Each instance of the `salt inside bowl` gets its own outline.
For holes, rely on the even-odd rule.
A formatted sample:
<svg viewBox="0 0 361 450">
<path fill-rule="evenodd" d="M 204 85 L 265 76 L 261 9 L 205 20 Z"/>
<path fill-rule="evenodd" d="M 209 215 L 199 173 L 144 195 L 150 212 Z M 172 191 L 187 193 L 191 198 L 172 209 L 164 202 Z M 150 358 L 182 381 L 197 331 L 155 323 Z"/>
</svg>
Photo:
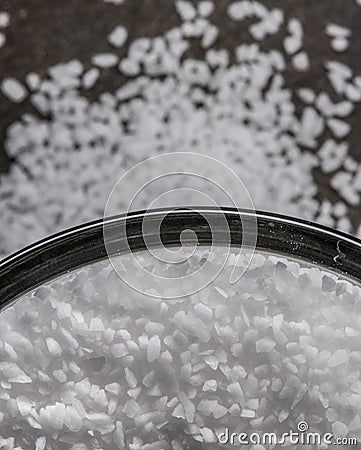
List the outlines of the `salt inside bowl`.
<svg viewBox="0 0 361 450">
<path fill-rule="evenodd" d="M 291 257 L 257 249 L 246 273 L 236 284 L 229 284 L 229 275 L 236 261 L 237 250 L 232 250 L 225 267 L 214 281 L 198 293 L 176 299 L 153 298 L 135 291 L 124 284 L 107 259 L 83 266 L 31 290 L 0 313 L 0 449 L 129 449 L 158 450 L 240 448 L 239 436 L 243 433 L 256 439 L 241 448 L 271 448 L 262 439 L 268 433 L 275 433 L 277 439 L 304 424 L 321 437 L 331 432 L 333 441 L 344 438 L 344 449 L 361 440 L 361 339 L 361 289 L 357 282 L 346 276 Z M 206 258 L 217 267 L 227 250 L 220 245 L 212 255 L 208 246 L 200 246 L 190 260 L 171 269 L 175 278 L 202 266 Z M 152 272 L 169 272 L 170 267 L 153 259 L 147 252 L 140 252 L 135 259 Z M 136 262 L 127 255 L 121 255 L 126 271 L 136 271 Z M 287 448 L 299 448 L 300 444 L 286 438 Z M 329 448 L 323 441 L 323 445 L 304 448 Z"/>
</svg>

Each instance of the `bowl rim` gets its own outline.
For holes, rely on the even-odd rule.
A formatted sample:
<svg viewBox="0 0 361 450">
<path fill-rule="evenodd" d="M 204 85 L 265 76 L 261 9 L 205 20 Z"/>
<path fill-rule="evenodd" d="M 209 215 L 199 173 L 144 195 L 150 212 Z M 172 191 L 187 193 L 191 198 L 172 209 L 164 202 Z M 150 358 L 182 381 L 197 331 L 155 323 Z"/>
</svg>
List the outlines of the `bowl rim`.
<svg viewBox="0 0 361 450">
<path fill-rule="evenodd" d="M 145 211 L 130 212 L 82 224 L 52 235 L 22 249 L 0 261 L 0 309 L 5 307 L 21 295 L 59 276 L 85 265 L 107 258 L 109 251 L 113 254 L 146 249 L 142 229 L 142 222 L 147 218 L 157 224 L 162 220 L 161 238 L 164 245 L 171 246 L 180 245 L 179 236 L 182 230 L 191 228 L 197 234 L 199 246 L 226 244 L 222 240 L 225 233 L 220 228 L 213 237 L 204 222 L 208 217 L 221 218 L 223 226 L 225 216 L 229 226 L 232 246 L 240 246 L 242 242 L 242 226 L 248 221 L 257 221 L 257 241 L 256 250 L 269 252 L 286 256 L 320 266 L 337 273 L 341 276 L 361 282 L 361 240 L 346 233 L 310 221 L 270 212 L 245 210 L 225 207 L 221 208 L 204 207 L 190 208 L 164 208 Z M 121 222 L 125 222 L 127 245 L 116 236 L 117 227 Z M 115 232 L 113 242 L 105 248 L 103 233 L 105 229 Z M 147 245 L 151 244 L 151 240 L 147 239 Z"/>
</svg>

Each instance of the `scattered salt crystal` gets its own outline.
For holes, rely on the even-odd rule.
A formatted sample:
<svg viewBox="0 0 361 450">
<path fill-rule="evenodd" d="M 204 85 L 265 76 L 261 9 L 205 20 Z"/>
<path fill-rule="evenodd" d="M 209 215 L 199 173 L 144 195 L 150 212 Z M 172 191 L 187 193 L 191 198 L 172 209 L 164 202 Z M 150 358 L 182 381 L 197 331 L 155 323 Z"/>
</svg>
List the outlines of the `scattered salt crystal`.
<svg viewBox="0 0 361 450">
<path fill-rule="evenodd" d="M 89 89 L 93 87 L 97 81 L 99 77 L 100 73 L 99 69 L 98 69 L 94 67 L 94 68 L 89 69 L 88 71 L 84 73 L 82 80 L 82 84 L 85 89 Z"/>
<path fill-rule="evenodd" d="M 123 59 L 120 63 L 118 67 L 120 71 L 121 72 L 125 75 L 130 76 L 134 76 L 138 75 L 140 71 L 140 67 L 138 63 L 136 61 L 129 59 Z"/>
<path fill-rule="evenodd" d="M 313 90 L 309 88 L 301 88 L 297 90 L 297 94 L 304 102 L 308 104 L 312 104 L 315 101 L 316 97 L 316 96 Z"/>
<path fill-rule="evenodd" d="M 350 29 L 340 25 L 333 23 L 328 23 L 325 29 L 326 34 L 331 37 L 348 37 L 352 34 L 351 33 Z"/>
<path fill-rule="evenodd" d="M 122 47 L 126 41 L 128 36 L 128 33 L 126 28 L 118 24 L 108 36 L 108 42 L 115 47 L 118 48 Z"/>
<path fill-rule="evenodd" d="M 203 34 L 201 42 L 201 46 L 206 49 L 212 46 L 215 42 L 217 38 L 219 33 L 219 29 L 215 26 L 211 25 L 206 28 L 206 29 Z"/>
<path fill-rule="evenodd" d="M 353 102 L 357 103 L 361 101 L 361 89 L 357 86 L 351 83 L 347 83 L 345 89 L 345 94 L 346 98 L 352 102 Z"/>
<path fill-rule="evenodd" d="M 349 45 L 349 40 L 343 37 L 337 37 L 331 41 L 331 45 L 334 51 L 338 52 L 342 52 L 346 51 Z"/>
<path fill-rule="evenodd" d="M 302 49 L 303 30 L 302 26 L 299 20 L 295 19 L 291 19 L 287 25 L 287 29 L 290 34 L 285 39 L 283 43 L 285 49 L 288 54 L 292 55 Z"/>
<path fill-rule="evenodd" d="M 198 7 L 198 11 L 200 15 L 204 17 L 208 17 L 213 13 L 215 6 L 213 1 L 207 0 L 203 0 L 199 3 Z"/>
<path fill-rule="evenodd" d="M 338 61 L 332 60 L 330 60 L 325 62 L 325 67 L 328 71 L 337 75 L 341 78 L 346 80 L 347 79 L 351 78 L 353 74 L 353 72 L 351 68 L 345 64 Z"/>
<path fill-rule="evenodd" d="M 334 118 L 327 120 L 327 124 L 333 134 L 336 138 L 344 138 L 351 131 L 351 127 L 349 123 L 346 122 L 339 119 Z"/>
<path fill-rule="evenodd" d="M 192 3 L 190 1 L 184 0 L 176 0 L 175 5 L 176 5 L 176 9 L 181 18 L 185 21 L 189 21 L 194 19 L 196 16 L 196 10 Z"/>
<path fill-rule="evenodd" d="M 13 78 L 7 77 L 9 78 L 4 78 L 1 83 L 1 87 L 2 93 L 6 96 L 12 101 L 16 103 L 20 103 L 26 98 L 27 94 L 27 93 L 24 87 L 20 82 Z"/>
<path fill-rule="evenodd" d="M 10 17 L 9 13 L 8 13 L 4 11 L 0 11 L 0 29 L 6 28 L 9 26 L 10 22 Z"/>
<path fill-rule="evenodd" d="M 294 68 L 298 71 L 307 71 L 310 67 L 310 63 L 309 58 L 306 52 L 305 51 L 301 51 L 292 58 L 292 64 Z"/>
<path fill-rule="evenodd" d="M 91 60 L 93 65 L 97 66 L 104 69 L 107 68 L 111 68 L 117 65 L 118 61 L 118 56 L 112 53 L 99 53 L 95 55 L 94 55 Z"/>
</svg>

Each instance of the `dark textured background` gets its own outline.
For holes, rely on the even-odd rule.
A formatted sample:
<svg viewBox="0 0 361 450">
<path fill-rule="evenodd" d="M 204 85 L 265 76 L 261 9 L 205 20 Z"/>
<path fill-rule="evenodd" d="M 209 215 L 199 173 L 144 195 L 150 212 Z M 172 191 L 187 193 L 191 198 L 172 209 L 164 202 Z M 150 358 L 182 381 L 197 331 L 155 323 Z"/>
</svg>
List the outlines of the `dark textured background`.
<svg viewBox="0 0 361 450">
<path fill-rule="evenodd" d="M 121 6 L 112 5 L 99 0 L 0 0 L 0 10 L 8 11 L 11 16 L 11 24 L 5 31 L 7 43 L 0 51 L 0 79 L 6 76 L 12 76 L 22 81 L 27 73 L 33 71 L 45 76 L 48 67 L 60 62 L 65 62 L 72 58 L 78 58 L 88 68 L 92 54 L 104 51 L 112 51 L 112 47 L 106 42 L 106 37 L 117 24 L 125 24 L 131 39 L 143 35 L 153 36 L 178 24 L 179 20 L 171 0 L 128 0 Z M 352 0 L 267 0 L 264 4 L 269 7 L 277 6 L 283 9 L 288 17 L 297 17 L 302 21 L 305 30 L 304 47 L 309 53 L 311 61 L 311 69 L 305 73 L 296 73 L 291 69 L 286 71 L 286 84 L 293 89 L 304 86 L 313 87 L 317 91 L 327 91 L 336 100 L 340 100 L 334 93 L 327 80 L 323 66 L 323 62 L 328 59 L 334 59 L 344 62 L 354 69 L 355 74 L 361 73 L 361 8 Z M 221 28 L 217 46 L 231 48 L 243 42 L 253 42 L 244 24 L 229 21 L 224 14 L 229 0 L 216 0 L 216 10 L 211 20 Z M 7 172 L 11 163 L 4 149 L 7 126 L 13 122 L 24 112 L 32 112 L 32 105 L 26 100 L 20 105 L 12 103 L 0 93 L 0 172 Z M 338 54 L 331 49 L 329 39 L 324 33 L 324 28 L 330 21 L 349 27 L 352 31 L 350 46 L 347 52 Z M 115 68 L 102 71 L 101 81 L 92 89 L 83 93 L 90 99 L 95 99 L 101 92 L 111 91 L 118 87 L 121 79 L 118 70 Z M 361 106 L 359 103 L 351 116 L 347 119 L 352 126 L 352 130 L 348 138 L 350 145 L 350 154 L 361 164 L 360 126 Z M 338 196 L 328 187 L 328 177 L 322 174 L 316 168 L 315 175 L 320 187 L 320 198 L 328 198 L 336 201 Z M 262 48 L 282 48 L 284 31 L 267 39 L 261 44 Z M 361 213 L 360 208 L 353 208 L 351 214 L 352 221 L 356 226 L 360 221 Z M 195 56 L 201 52 L 195 44 L 187 54 Z M 294 102 L 299 112 L 302 108 L 296 96 Z M 126 47 L 120 50 L 120 54 L 125 53 Z"/>
</svg>

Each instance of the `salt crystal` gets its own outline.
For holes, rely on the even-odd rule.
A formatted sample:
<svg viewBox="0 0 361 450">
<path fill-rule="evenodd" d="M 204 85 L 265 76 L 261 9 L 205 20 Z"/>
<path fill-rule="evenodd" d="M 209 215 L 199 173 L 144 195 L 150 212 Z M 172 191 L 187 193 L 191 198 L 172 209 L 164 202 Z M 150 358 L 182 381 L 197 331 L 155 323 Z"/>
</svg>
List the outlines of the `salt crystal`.
<svg viewBox="0 0 361 450">
<path fill-rule="evenodd" d="M 355 86 L 355 85 L 351 83 L 347 83 L 349 84 L 346 84 L 345 92 L 345 96 L 352 102 L 360 102 L 361 100 L 361 90 L 359 86 Z"/>
<path fill-rule="evenodd" d="M 348 79 L 352 77 L 353 73 L 352 69 L 348 66 L 345 64 L 338 61 L 332 60 L 330 60 L 325 62 L 325 68 L 330 72 L 336 74 L 340 77 L 344 79 Z"/>
<path fill-rule="evenodd" d="M 292 63 L 293 67 L 298 71 L 302 71 L 300 72 L 307 71 L 310 67 L 310 63 L 309 58 L 306 52 L 305 51 L 301 51 L 292 58 Z"/>
<path fill-rule="evenodd" d="M 16 103 L 20 103 L 26 99 L 27 93 L 23 85 L 18 81 L 14 78 L 6 77 L 8 78 L 3 78 L 2 82 L 1 83 L 1 89 L 3 94 L 8 97 L 9 100 Z"/>
<path fill-rule="evenodd" d="M 330 356 L 329 361 L 328 359 L 328 364 L 330 368 L 336 367 L 345 363 L 349 360 L 349 356 L 346 350 L 341 349 L 339 350 L 338 350 Z"/>
<path fill-rule="evenodd" d="M 178 13 L 182 19 L 182 20 L 187 21 L 193 20 L 196 16 L 196 10 L 190 1 L 182 0 L 176 0 L 175 4 Z"/>
<path fill-rule="evenodd" d="M 339 421 L 337 421 L 332 424 L 332 428 L 333 434 L 336 438 L 344 438 L 348 435 L 349 431 L 348 427 L 343 423 Z"/>
<path fill-rule="evenodd" d="M 212 46 L 215 42 L 219 34 L 219 30 L 216 26 L 212 25 L 211 25 L 206 28 L 206 29 L 202 37 L 201 44 L 202 47 L 206 49 Z"/>
<path fill-rule="evenodd" d="M 207 0 L 203 0 L 199 3 L 198 7 L 198 11 L 200 15 L 204 17 L 208 17 L 213 13 L 215 6 L 213 1 Z"/>
<path fill-rule="evenodd" d="M 316 97 L 316 96 L 313 90 L 309 88 L 301 88 L 297 90 L 297 95 L 306 103 L 310 104 L 314 102 Z"/>
<path fill-rule="evenodd" d="M 217 389 L 217 381 L 212 379 L 210 380 L 206 380 L 204 383 L 202 390 L 206 392 L 209 391 L 213 391 L 214 393 Z"/>
<path fill-rule="evenodd" d="M 128 33 L 126 28 L 118 24 L 108 36 L 108 42 L 115 47 L 118 48 L 122 47 L 126 41 L 128 36 Z"/>
<path fill-rule="evenodd" d="M 272 339 L 268 338 L 264 338 L 259 340 L 256 342 L 256 349 L 257 353 L 265 353 L 270 352 L 275 348 L 276 344 Z"/>
<path fill-rule="evenodd" d="M 55 339 L 51 337 L 47 337 L 46 339 L 46 343 L 49 353 L 53 356 L 59 356 L 62 354 L 62 350 L 59 344 Z"/>
<path fill-rule="evenodd" d="M 131 388 L 135 388 L 137 386 L 138 382 L 138 381 L 134 373 L 130 369 L 126 368 L 125 369 L 125 374 L 126 380 L 128 384 Z"/>
<path fill-rule="evenodd" d="M 117 65 L 118 61 L 118 56 L 112 53 L 107 53 L 103 52 L 105 53 L 99 53 L 93 56 L 91 60 L 93 65 L 97 66 L 102 69 L 111 68 Z"/>
<path fill-rule="evenodd" d="M 103 322 L 101 318 L 99 317 L 94 317 L 96 318 L 92 318 L 89 325 L 89 330 L 94 331 L 100 332 L 105 330 L 105 327 Z"/>
<path fill-rule="evenodd" d="M 147 358 L 149 362 L 153 362 L 154 361 L 160 357 L 161 343 L 158 335 L 157 335 L 150 337 L 147 349 Z"/>
<path fill-rule="evenodd" d="M 82 80 L 83 87 L 86 89 L 90 89 L 94 86 L 97 81 L 99 77 L 100 73 L 99 69 L 98 69 L 94 67 L 94 68 L 89 69 L 88 71 L 84 73 Z"/>
<path fill-rule="evenodd" d="M 4 11 L 0 11 L 0 29 L 3 28 L 7 28 L 9 26 L 10 22 L 10 17 L 9 13 L 8 13 Z"/>
<path fill-rule="evenodd" d="M 21 415 L 24 416 L 28 415 L 30 412 L 33 406 L 33 402 L 32 402 L 27 398 L 23 396 L 20 396 L 16 398 L 17 406 Z"/>
<path fill-rule="evenodd" d="M 341 119 L 332 118 L 327 121 L 327 125 L 328 125 L 331 131 L 336 138 L 342 138 L 346 136 L 350 132 L 351 128 L 350 124 L 344 121 L 340 120 Z"/>
<path fill-rule="evenodd" d="M 111 393 L 117 396 L 119 395 L 121 391 L 121 387 L 119 383 L 113 383 L 106 385 L 105 388 L 106 391 Z"/>
<path fill-rule="evenodd" d="M 337 52 L 343 52 L 348 49 L 349 43 L 348 39 L 342 37 L 338 37 L 334 39 L 331 42 L 332 49 Z"/>
<path fill-rule="evenodd" d="M 352 34 L 351 33 L 350 29 L 334 23 L 328 23 L 325 29 L 326 34 L 331 37 L 348 37 Z"/>
<path fill-rule="evenodd" d="M 130 59 L 123 59 L 120 63 L 118 69 L 119 67 L 120 72 L 128 76 L 135 76 L 139 74 L 140 70 L 139 64 L 137 62 Z"/>
<path fill-rule="evenodd" d="M 111 351 L 112 355 L 116 358 L 120 358 L 128 354 L 129 353 L 124 344 L 123 343 L 119 343 L 111 346 Z"/>
</svg>

